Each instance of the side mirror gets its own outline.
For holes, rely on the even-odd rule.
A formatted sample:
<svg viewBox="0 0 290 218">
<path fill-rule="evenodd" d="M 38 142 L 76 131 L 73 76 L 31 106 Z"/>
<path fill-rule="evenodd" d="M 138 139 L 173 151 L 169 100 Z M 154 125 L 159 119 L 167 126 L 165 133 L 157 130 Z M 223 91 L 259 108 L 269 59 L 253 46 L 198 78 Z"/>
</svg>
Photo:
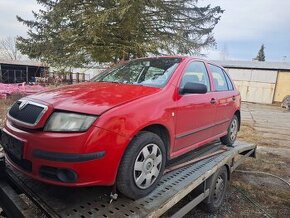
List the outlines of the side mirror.
<svg viewBox="0 0 290 218">
<path fill-rule="evenodd" d="M 199 83 L 195 83 L 187 82 L 184 86 L 184 87 L 180 89 L 180 94 L 203 94 L 207 93 L 207 86 L 203 84 Z"/>
</svg>

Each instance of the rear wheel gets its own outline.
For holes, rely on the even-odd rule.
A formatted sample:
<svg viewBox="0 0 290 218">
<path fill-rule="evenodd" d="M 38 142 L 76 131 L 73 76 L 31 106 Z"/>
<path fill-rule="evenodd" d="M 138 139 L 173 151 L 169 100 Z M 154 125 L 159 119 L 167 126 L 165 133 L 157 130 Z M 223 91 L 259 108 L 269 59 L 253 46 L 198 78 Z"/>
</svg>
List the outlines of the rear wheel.
<svg viewBox="0 0 290 218">
<path fill-rule="evenodd" d="M 235 140 L 236 140 L 239 127 L 239 121 L 236 115 L 234 115 L 233 119 L 231 121 L 227 131 L 227 135 L 224 136 L 220 138 L 221 142 L 226 145 L 230 146 L 234 144 Z"/>
<path fill-rule="evenodd" d="M 147 195 L 155 189 L 164 171 L 166 155 L 164 143 L 159 136 L 153 133 L 149 132 L 140 132 L 132 141 L 128 147 L 124 155 L 121 163 L 119 169 L 117 181 L 117 187 L 120 192 L 128 197 L 133 199 L 137 199 L 143 197 Z"/>
<path fill-rule="evenodd" d="M 215 174 L 214 175 L 212 180 L 211 180 L 209 197 L 201 204 L 202 209 L 208 212 L 212 213 L 218 210 L 222 204 L 224 199 L 227 188 L 228 182 L 228 176 L 226 167 L 224 166 Z"/>
</svg>

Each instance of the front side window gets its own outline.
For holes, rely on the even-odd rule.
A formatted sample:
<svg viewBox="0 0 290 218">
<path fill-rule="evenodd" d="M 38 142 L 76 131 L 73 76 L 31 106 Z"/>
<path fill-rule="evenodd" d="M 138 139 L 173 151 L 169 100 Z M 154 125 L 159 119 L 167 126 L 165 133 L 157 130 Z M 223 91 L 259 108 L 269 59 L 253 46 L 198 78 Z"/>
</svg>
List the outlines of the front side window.
<svg viewBox="0 0 290 218">
<path fill-rule="evenodd" d="M 207 86 L 207 91 L 210 91 L 210 86 L 208 74 L 207 70 L 204 63 L 202 62 L 195 61 L 195 62 L 190 63 L 188 67 L 186 69 L 184 74 L 182 78 L 180 87 L 182 88 L 187 82 L 204 84 L 205 85 Z"/>
<path fill-rule="evenodd" d="M 227 91 L 229 90 L 228 86 L 223 70 L 221 68 L 210 64 L 210 69 L 212 73 L 213 78 L 216 90 L 217 91 Z"/>
<path fill-rule="evenodd" d="M 148 86 L 159 87 L 164 87 L 177 67 L 180 62 L 181 62 L 181 58 L 150 58 L 144 59 L 135 60 L 125 64 L 112 69 L 106 71 L 100 75 L 92 79 L 92 81 L 97 82 L 112 82 L 117 83 L 132 84 Z"/>
</svg>

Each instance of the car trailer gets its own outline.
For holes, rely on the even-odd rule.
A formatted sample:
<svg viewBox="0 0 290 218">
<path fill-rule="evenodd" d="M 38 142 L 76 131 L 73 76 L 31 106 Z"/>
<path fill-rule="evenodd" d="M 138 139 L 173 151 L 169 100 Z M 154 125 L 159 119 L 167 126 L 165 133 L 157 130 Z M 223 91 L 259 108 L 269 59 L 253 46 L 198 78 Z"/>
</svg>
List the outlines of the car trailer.
<svg viewBox="0 0 290 218">
<path fill-rule="evenodd" d="M 220 206 L 221 202 L 215 202 L 216 199 L 221 200 L 225 193 L 227 181 L 230 177 L 231 173 L 248 157 L 255 157 L 256 149 L 255 145 L 242 142 L 237 142 L 231 147 L 227 147 L 216 142 L 211 145 L 209 149 L 201 155 L 199 154 L 196 158 L 188 157 L 183 160 L 179 160 L 175 163 L 169 165 L 166 170 L 165 174 L 162 178 L 157 187 L 150 195 L 138 200 L 132 200 L 123 196 L 111 195 L 112 187 L 68 188 L 44 184 L 29 178 L 18 172 L 13 171 L 0 152 L 0 174 L 2 177 L 0 180 L 0 203 L 6 217 L 36 217 L 35 211 L 31 208 L 37 208 L 41 211 L 42 217 L 79 217 L 83 218 L 88 217 L 158 217 L 162 216 L 178 217 L 182 217 L 203 201 L 209 211 L 213 210 L 214 203 Z M 30 206 L 21 198 L 20 194 L 24 195 L 31 201 Z M 189 195 L 194 197 L 190 197 L 190 201 L 184 199 Z"/>
</svg>

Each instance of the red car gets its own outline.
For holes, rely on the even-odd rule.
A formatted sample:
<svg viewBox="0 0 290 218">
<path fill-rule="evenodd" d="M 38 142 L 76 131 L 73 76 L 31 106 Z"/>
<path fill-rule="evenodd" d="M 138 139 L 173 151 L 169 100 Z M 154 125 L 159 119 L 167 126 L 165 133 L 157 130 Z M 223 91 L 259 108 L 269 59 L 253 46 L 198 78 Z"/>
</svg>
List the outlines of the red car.
<svg viewBox="0 0 290 218">
<path fill-rule="evenodd" d="M 145 196 L 155 188 L 162 175 L 168 161 L 219 138 L 224 144 L 232 145 L 235 141 L 240 124 L 240 95 L 230 78 L 223 68 L 212 63 L 198 58 L 173 56 L 138 59 L 108 70 L 94 78 L 91 82 L 68 86 L 32 95 L 21 99 L 14 104 L 8 112 L 6 124 L 2 132 L 1 141 L 5 151 L 7 159 L 14 168 L 37 180 L 57 185 L 70 186 L 116 185 L 119 191 L 129 197 L 135 199 Z"/>
</svg>

